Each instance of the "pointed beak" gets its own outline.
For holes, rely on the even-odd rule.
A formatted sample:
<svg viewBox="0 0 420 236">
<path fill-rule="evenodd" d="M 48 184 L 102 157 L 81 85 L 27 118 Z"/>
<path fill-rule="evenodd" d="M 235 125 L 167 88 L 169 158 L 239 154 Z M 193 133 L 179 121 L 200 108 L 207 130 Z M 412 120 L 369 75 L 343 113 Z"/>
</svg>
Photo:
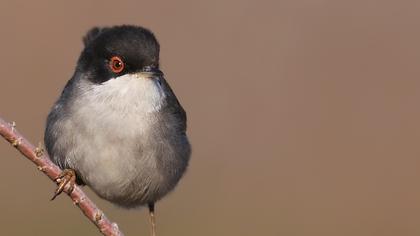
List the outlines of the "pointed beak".
<svg viewBox="0 0 420 236">
<path fill-rule="evenodd" d="M 138 74 L 139 77 L 152 79 L 153 78 L 159 77 L 163 76 L 163 72 L 161 71 L 157 68 L 152 67 L 148 66 L 145 66 Z"/>
</svg>

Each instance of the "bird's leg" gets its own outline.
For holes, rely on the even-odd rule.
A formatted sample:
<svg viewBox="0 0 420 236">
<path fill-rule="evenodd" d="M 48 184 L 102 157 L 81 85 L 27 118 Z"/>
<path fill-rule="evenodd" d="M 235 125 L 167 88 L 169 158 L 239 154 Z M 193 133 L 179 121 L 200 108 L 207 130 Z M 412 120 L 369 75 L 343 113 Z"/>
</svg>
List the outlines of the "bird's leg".
<svg viewBox="0 0 420 236">
<path fill-rule="evenodd" d="M 155 204 L 153 203 L 149 203 L 148 205 L 149 209 L 149 213 L 151 226 L 151 236 L 156 236 L 156 227 L 155 210 L 154 212 L 155 208 Z"/>
<path fill-rule="evenodd" d="M 55 181 L 58 183 L 58 186 L 54 193 L 53 197 L 52 197 L 51 201 L 55 199 L 58 195 L 62 193 L 65 188 L 67 184 L 69 184 L 68 189 L 69 193 L 70 192 L 73 190 L 75 183 L 76 179 L 76 175 L 74 170 L 70 169 L 66 169 L 61 172 L 61 173 L 56 179 Z"/>
</svg>

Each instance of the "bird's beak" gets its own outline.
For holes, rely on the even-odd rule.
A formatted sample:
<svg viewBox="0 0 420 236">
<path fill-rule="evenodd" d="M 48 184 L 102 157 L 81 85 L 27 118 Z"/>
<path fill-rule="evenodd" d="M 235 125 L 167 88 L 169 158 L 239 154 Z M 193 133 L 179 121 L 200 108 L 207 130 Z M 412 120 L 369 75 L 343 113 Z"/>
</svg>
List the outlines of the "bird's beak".
<svg viewBox="0 0 420 236">
<path fill-rule="evenodd" d="M 145 66 L 141 71 L 137 73 L 137 77 L 141 78 L 145 78 L 152 79 L 157 77 L 158 78 L 162 76 L 163 76 L 163 72 L 161 71 L 157 68 L 152 67 L 148 66 Z"/>
</svg>

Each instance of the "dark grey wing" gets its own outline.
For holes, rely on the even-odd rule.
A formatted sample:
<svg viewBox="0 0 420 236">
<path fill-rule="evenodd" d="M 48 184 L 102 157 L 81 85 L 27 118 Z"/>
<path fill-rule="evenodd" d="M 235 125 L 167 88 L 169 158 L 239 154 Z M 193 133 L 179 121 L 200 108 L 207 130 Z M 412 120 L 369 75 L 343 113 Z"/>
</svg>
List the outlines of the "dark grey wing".
<svg viewBox="0 0 420 236">
<path fill-rule="evenodd" d="M 44 134 L 44 141 L 46 149 L 52 161 L 61 168 L 66 168 L 65 163 L 64 157 L 61 155 L 65 153 L 57 153 L 57 151 L 54 147 L 55 142 L 60 135 L 61 131 L 57 125 L 58 122 L 66 116 L 66 110 L 68 100 L 73 89 L 74 84 L 74 80 L 73 78 L 68 81 L 59 98 L 55 103 L 52 108 L 47 118 L 46 123 L 46 128 Z"/>
<path fill-rule="evenodd" d="M 59 121 L 65 118 L 68 114 L 67 109 L 71 101 L 70 98 L 73 92 L 73 88 L 75 81 L 72 77 L 67 83 L 61 95 L 52 108 L 47 118 L 45 131 L 44 134 L 44 142 L 46 150 L 50 157 L 51 161 L 62 169 L 70 168 L 67 166 L 66 159 L 67 150 L 60 148 L 55 145 L 57 138 L 61 136 L 64 131 L 60 126 Z M 83 181 L 78 177 L 77 170 L 76 170 L 76 183 L 80 185 L 84 185 Z"/>
<path fill-rule="evenodd" d="M 166 108 L 169 113 L 175 116 L 179 119 L 179 127 L 181 132 L 185 133 L 187 128 L 187 116 L 185 111 L 181 105 L 173 91 L 167 82 L 162 76 L 160 80 L 163 87 L 166 91 L 166 93 L 168 97 L 167 102 L 168 102 L 168 106 Z"/>
</svg>

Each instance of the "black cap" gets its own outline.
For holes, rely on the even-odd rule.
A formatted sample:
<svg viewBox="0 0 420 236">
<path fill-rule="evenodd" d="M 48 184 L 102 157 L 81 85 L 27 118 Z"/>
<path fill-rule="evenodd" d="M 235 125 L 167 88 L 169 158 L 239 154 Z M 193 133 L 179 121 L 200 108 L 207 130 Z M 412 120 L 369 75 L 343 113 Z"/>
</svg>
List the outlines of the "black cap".
<svg viewBox="0 0 420 236">
<path fill-rule="evenodd" d="M 129 73 L 133 73 L 142 71 L 146 68 L 150 68 L 159 69 L 159 53 L 160 47 L 158 42 L 153 33 L 149 30 L 145 28 L 136 26 L 124 25 L 123 26 L 107 27 L 101 28 L 95 27 L 88 32 L 83 39 L 85 47 L 80 56 L 77 67 L 77 71 L 86 75 L 89 80 L 96 83 L 101 83 L 113 78 Z M 123 70 L 114 70 L 110 67 L 111 59 L 118 57 L 123 63 Z"/>
</svg>

